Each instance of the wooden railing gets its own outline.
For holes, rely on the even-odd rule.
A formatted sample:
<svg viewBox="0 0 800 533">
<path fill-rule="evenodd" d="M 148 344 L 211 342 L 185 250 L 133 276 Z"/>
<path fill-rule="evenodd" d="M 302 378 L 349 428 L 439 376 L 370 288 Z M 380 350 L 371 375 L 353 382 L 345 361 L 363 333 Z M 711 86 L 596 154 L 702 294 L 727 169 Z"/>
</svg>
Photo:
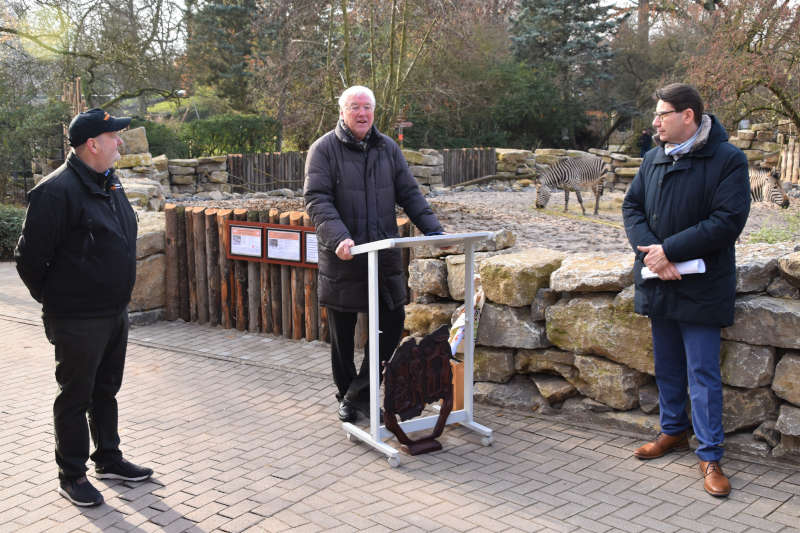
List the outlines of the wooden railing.
<svg viewBox="0 0 800 533">
<path fill-rule="evenodd" d="M 296 190 L 303 187 L 306 152 L 273 152 L 270 153 L 229 154 L 227 163 L 228 167 L 229 181 L 237 192 L 263 192 L 285 188 Z"/>
<path fill-rule="evenodd" d="M 452 186 L 479 178 L 496 174 L 496 156 L 494 148 L 465 148 L 463 149 L 445 149 L 441 150 L 443 157 L 443 186 Z"/>
</svg>

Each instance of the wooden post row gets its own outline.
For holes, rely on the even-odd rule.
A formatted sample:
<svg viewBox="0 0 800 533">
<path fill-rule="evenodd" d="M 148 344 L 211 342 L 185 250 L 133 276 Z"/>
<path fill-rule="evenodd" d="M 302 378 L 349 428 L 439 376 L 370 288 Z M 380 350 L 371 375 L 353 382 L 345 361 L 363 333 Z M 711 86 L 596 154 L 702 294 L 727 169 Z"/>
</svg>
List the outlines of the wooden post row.
<svg viewBox="0 0 800 533">
<path fill-rule="evenodd" d="M 304 311 L 305 293 L 304 287 L 305 283 L 305 269 L 295 266 L 291 268 L 292 319 L 292 339 L 298 340 L 304 337 L 305 331 Z M 289 213 L 290 217 L 290 224 L 296 226 L 302 225 L 304 212 L 293 211 Z"/>
<path fill-rule="evenodd" d="M 186 230 L 185 234 L 186 246 L 186 258 L 188 283 L 189 305 L 189 321 L 195 322 L 198 318 L 197 309 L 196 274 L 195 270 L 194 247 L 193 219 L 192 212 L 193 208 L 189 207 L 185 211 Z"/>
<path fill-rule="evenodd" d="M 259 294 L 261 317 L 261 331 L 267 333 L 272 333 L 273 329 L 272 318 L 272 304 L 270 300 L 271 289 L 270 282 L 270 265 L 267 263 L 259 263 L 259 277 L 260 275 L 259 285 L 260 289 Z M 258 218 L 259 222 L 266 223 L 270 223 L 269 211 L 261 209 L 258 213 Z"/>
<path fill-rule="evenodd" d="M 318 319 L 319 315 L 317 291 L 317 269 L 307 268 L 304 271 L 304 296 L 305 318 L 305 337 L 308 342 L 318 338 Z M 304 212 L 302 224 L 305 226 L 311 226 L 311 220 L 308 214 Z"/>
<path fill-rule="evenodd" d="M 282 326 L 282 335 L 287 338 L 291 338 L 292 334 L 292 305 L 291 282 L 291 267 L 285 265 L 281 265 L 281 304 Z M 279 221 L 280 225 L 288 225 L 290 221 L 290 212 L 285 212 L 280 214 Z"/>
<path fill-rule="evenodd" d="M 283 330 L 282 326 L 283 322 L 282 305 L 282 266 L 277 264 L 270 264 L 270 296 L 272 315 L 272 323 L 273 327 L 272 331 L 274 335 L 281 335 Z M 277 208 L 272 208 L 269 212 L 269 219 L 271 224 L 278 224 L 280 221 L 280 216 Z"/>
<path fill-rule="evenodd" d="M 208 301 L 209 323 L 212 327 L 220 324 L 220 263 L 219 254 L 220 250 L 219 243 L 220 243 L 217 225 L 217 209 L 211 208 L 205 209 L 205 229 L 206 257 L 208 284 Z"/>
<path fill-rule="evenodd" d="M 204 207 L 195 207 L 191 210 L 194 246 L 195 275 L 197 299 L 197 321 L 202 324 L 208 323 L 209 319 L 209 309 L 208 305 L 209 293 L 207 271 L 205 237 L 205 222 Z"/>
</svg>

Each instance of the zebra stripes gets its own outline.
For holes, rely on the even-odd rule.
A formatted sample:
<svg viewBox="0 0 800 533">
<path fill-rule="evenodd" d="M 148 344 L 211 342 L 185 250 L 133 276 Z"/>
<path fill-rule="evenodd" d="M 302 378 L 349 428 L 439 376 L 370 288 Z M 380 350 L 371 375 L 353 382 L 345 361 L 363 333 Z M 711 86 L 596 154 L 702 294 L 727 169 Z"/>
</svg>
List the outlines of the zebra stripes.
<svg viewBox="0 0 800 533">
<path fill-rule="evenodd" d="M 751 198 L 753 202 L 770 202 L 778 205 L 783 208 L 787 208 L 790 202 L 780 182 L 780 172 L 776 169 L 772 170 L 751 168 L 749 172 Z"/>
<path fill-rule="evenodd" d="M 569 191 L 574 191 L 576 195 L 582 211 L 585 216 L 585 210 L 580 192 L 581 188 L 588 187 L 594 192 L 595 200 L 594 214 L 598 215 L 599 201 L 603 191 L 605 173 L 610 171 L 610 165 L 604 162 L 601 158 L 592 156 L 585 156 L 562 160 L 546 170 L 540 179 L 540 183 L 537 189 L 536 208 L 544 208 L 548 203 L 551 193 L 557 189 L 563 189 L 565 198 L 564 211 L 568 208 Z"/>
</svg>

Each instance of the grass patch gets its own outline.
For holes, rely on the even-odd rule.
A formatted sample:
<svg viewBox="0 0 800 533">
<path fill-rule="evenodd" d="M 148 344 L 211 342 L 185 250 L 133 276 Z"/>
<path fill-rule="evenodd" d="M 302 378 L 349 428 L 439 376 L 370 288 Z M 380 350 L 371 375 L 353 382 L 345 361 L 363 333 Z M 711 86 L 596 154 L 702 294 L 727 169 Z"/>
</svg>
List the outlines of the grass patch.
<svg viewBox="0 0 800 533">
<path fill-rule="evenodd" d="M 795 240 L 796 235 L 800 234 L 800 213 L 793 214 L 781 214 L 781 222 L 778 226 L 772 225 L 767 225 L 750 234 L 748 241 L 750 243 L 766 243 L 771 244 Z"/>
<path fill-rule="evenodd" d="M 546 208 L 538 209 L 534 206 L 529 207 L 536 212 L 550 216 L 566 218 L 608 226 L 620 229 L 624 228 L 623 224 L 601 219 L 591 214 L 593 210 L 593 203 L 592 208 L 587 210 L 587 215 L 569 212 L 570 211 L 564 212 L 563 209 L 554 209 Z M 581 208 L 577 207 L 577 211 L 579 212 Z M 599 213 L 602 214 L 602 208 Z"/>
</svg>

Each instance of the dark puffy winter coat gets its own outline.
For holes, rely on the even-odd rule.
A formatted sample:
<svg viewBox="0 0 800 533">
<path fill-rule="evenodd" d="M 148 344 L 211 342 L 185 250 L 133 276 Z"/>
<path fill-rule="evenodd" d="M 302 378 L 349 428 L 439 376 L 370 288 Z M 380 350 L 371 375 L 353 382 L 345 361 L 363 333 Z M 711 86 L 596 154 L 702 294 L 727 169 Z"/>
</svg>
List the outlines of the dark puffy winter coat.
<svg viewBox="0 0 800 533">
<path fill-rule="evenodd" d="M 339 311 L 366 312 L 368 308 L 367 254 L 360 254 L 348 261 L 342 261 L 334 253 L 341 240 L 351 238 L 356 245 L 399 236 L 394 205 L 399 204 L 417 227 L 425 234 L 441 232 L 442 228 L 409 171 L 405 159 L 396 143 L 373 127 L 365 145 L 354 142 L 339 123 L 335 129 L 322 136 L 310 147 L 306 160 L 304 194 L 306 208 L 316 228 L 318 243 L 318 291 L 320 304 Z M 379 251 L 379 292 L 383 301 L 391 310 L 407 303 L 400 249 Z"/>
<path fill-rule="evenodd" d="M 52 316 L 89 317 L 111 316 L 124 310 L 130 300 L 136 277 L 136 247 L 137 223 L 135 214 L 113 170 L 106 176 L 96 173 L 72 153 L 65 163 L 48 176 L 29 192 L 29 207 L 15 254 L 18 272 L 33 297 L 42 304 L 44 314 Z"/>
<path fill-rule="evenodd" d="M 733 323 L 736 286 L 735 255 L 735 242 L 745 225 L 750 207 L 748 164 L 743 152 L 727 142 L 728 136 L 715 117 L 711 116 L 711 128 L 706 144 L 674 161 L 659 147 L 648 152 L 625 197 L 622 208 L 627 236 L 636 253 L 635 269 L 635 311 L 639 314 L 705 325 L 725 327 Z M 636 250 L 636 245 L 662 244 L 665 255 L 673 263 L 698 258 L 704 259 L 707 270 L 704 274 L 683 275 L 681 280 L 665 281 L 658 279 L 642 280 L 641 273 L 645 254 Z"/>
</svg>

